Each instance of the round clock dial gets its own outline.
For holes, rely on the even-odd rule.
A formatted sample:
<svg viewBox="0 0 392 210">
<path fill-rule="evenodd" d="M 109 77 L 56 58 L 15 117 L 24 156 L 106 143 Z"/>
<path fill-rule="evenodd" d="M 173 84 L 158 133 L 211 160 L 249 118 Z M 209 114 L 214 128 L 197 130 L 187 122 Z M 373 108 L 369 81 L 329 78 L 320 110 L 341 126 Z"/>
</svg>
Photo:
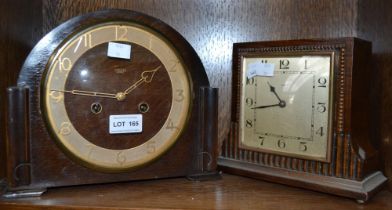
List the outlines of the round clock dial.
<svg viewBox="0 0 392 210">
<path fill-rule="evenodd" d="M 106 22 L 88 28 L 73 36 L 58 48 L 57 53 L 52 57 L 48 66 L 43 87 L 44 112 L 47 120 L 47 124 L 59 145 L 69 154 L 88 167 L 106 171 L 121 171 L 134 168 L 152 161 L 164 153 L 175 143 L 185 126 L 190 110 L 191 85 L 185 69 L 175 50 L 159 35 L 138 25 L 130 24 L 126 22 Z"/>
<path fill-rule="evenodd" d="M 240 123 L 240 137 L 241 147 L 309 159 L 328 161 L 330 139 L 331 115 L 332 85 L 331 66 L 333 55 L 328 53 L 321 55 L 293 55 L 285 57 L 275 57 L 271 56 L 261 57 L 244 57 L 242 65 L 242 83 Z"/>
</svg>

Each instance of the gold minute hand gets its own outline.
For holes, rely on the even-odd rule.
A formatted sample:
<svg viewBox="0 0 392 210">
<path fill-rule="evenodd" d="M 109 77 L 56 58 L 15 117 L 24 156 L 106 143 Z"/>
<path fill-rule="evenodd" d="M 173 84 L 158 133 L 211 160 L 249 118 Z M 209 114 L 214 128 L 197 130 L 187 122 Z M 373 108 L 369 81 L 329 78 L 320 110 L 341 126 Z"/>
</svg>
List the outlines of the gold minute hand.
<svg viewBox="0 0 392 210">
<path fill-rule="evenodd" d="M 91 91 L 75 90 L 58 90 L 52 89 L 51 91 L 61 92 L 65 93 L 69 93 L 75 95 L 87 96 L 94 97 L 114 98 L 116 99 L 118 98 L 117 94 L 106 93 L 100 92 Z"/>
<path fill-rule="evenodd" d="M 124 91 L 125 95 L 129 94 L 129 93 L 135 89 L 140 85 L 144 83 L 144 82 L 149 83 L 151 82 L 154 76 L 156 71 L 158 71 L 161 67 L 162 66 L 158 66 L 157 68 L 150 70 L 143 71 L 141 74 L 141 78 Z"/>
</svg>

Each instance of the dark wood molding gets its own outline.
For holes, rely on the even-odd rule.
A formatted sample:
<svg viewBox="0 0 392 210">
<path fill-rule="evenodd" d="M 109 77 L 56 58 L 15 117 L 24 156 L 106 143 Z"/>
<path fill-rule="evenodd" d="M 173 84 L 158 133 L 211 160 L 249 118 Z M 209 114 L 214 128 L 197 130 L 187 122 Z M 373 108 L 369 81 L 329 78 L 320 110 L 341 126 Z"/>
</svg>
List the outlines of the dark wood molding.
<svg viewBox="0 0 392 210">
<path fill-rule="evenodd" d="M 358 6 L 358 25 L 357 30 L 358 36 L 362 37 L 373 42 L 372 67 L 372 82 L 371 86 L 372 92 L 371 102 L 372 108 L 375 113 L 371 119 L 373 123 L 380 126 L 372 132 L 378 141 L 372 142 L 380 151 L 380 160 L 384 173 L 389 178 L 388 185 L 392 192 L 392 133 L 391 129 L 392 125 L 392 112 L 390 107 L 392 106 L 392 85 L 391 81 L 392 76 L 390 67 L 392 64 L 392 29 L 392 16 L 389 10 L 392 6 L 392 2 L 385 0 L 376 0 L 372 1 L 360 0 Z"/>
<path fill-rule="evenodd" d="M 42 1 L 19 0 L 21 1 L 3 0 L 0 4 L 0 68 L 0 99 L 7 99 L 7 88 L 16 85 L 17 78 L 21 67 L 25 59 L 30 51 L 42 35 Z M 7 104 L 6 100 L 0 100 L 0 151 L 5 151 L 5 138 L 6 140 L 5 128 L 6 110 Z M 5 165 L 0 165 L 0 179 L 5 176 Z M 0 152 L 0 162 L 6 161 L 5 152 Z"/>
<path fill-rule="evenodd" d="M 7 179 L 9 183 L 8 187 L 16 187 L 22 185 L 29 185 L 31 181 L 31 164 L 30 149 L 31 151 L 29 116 L 29 93 L 27 88 L 21 87 L 8 88 L 8 95 L 7 117 L 6 132 L 7 136 L 6 143 L 6 150 L 7 159 L 6 163 L 7 169 Z"/>
</svg>

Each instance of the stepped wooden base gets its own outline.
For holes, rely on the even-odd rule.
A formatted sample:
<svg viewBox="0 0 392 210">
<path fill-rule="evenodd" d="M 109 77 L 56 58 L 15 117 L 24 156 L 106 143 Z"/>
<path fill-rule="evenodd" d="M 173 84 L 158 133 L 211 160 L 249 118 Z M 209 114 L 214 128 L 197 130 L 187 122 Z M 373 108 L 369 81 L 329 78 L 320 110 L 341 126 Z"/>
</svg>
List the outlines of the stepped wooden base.
<svg viewBox="0 0 392 210">
<path fill-rule="evenodd" d="M 28 190 L 12 191 L 8 191 L 2 195 L 3 198 L 8 199 L 22 198 L 33 197 L 37 197 L 41 196 L 45 191 L 46 193 L 46 189 L 36 189 L 32 190 Z"/>
<path fill-rule="evenodd" d="M 324 176 L 297 171 L 289 170 L 278 168 L 265 167 L 250 163 L 246 163 L 230 159 L 220 157 L 218 160 L 218 164 L 223 172 L 246 176 L 269 181 L 317 191 L 333 194 L 356 199 L 360 203 L 366 202 L 373 195 L 386 183 L 387 179 L 380 171 L 374 172 L 361 181 L 339 178 L 338 177 Z"/>
<path fill-rule="evenodd" d="M 39 197 L 43 195 L 47 190 L 48 189 L 22 189 L 10 190 L 5 187 L 5 189 L 0 188 L 0 198 L 9 199 L 23 198 L 34 197 Z M 222 175 L 220 172 L 216 171 L 212 171 L 208 172 L 205 172 L 197 174 L 193 174 L 185 177 L 187 178 L 187 179 L 191 181 L 211 181 L 218 180 L 222 179 Z M 3 193 L 1 192 L 6 191 Z"/>
<path fill-rule="evenodd" d="M 222 177 L 220 172 L 216 171 L 211 171 L 213 172 L 208 172 L 197 174 L 190 175 L 186 177 L 188 180 L 193 181 L 207 181 L 220 180 Z"/>
</svg>

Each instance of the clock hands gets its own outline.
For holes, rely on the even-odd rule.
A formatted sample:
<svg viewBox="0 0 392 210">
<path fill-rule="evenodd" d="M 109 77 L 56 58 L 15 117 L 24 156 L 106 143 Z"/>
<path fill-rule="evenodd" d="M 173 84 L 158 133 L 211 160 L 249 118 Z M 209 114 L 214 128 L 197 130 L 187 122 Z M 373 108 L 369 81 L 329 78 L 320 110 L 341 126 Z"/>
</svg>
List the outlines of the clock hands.
<svg viewBox="0 0 392 210">
<path fill-rule="evenodd" d="M 111 93 L 98 92 L 94 91 L 74 90 L 60 90 L 52 89 L 51 91 L 66 93 L 69 93 L 75 95 L 87 96 L 94 97 L 111 98 L 116 99 L 119 101 L 123 101 L 125 98 L 127 94 L 128 94 L 139 86 L 145 82 L 145 83 L 149 83 L 151 82 L 156 71 L 158 71 L 161 66 L 158 66 L 158 67 L 152 70 L 147 70 L 142 72 L 140 76 L 142 77 L 123 92 L 119 92 L 115 94 Z"/>
<path fill-rule="evenodd" d="M 277 98 L 279 101 L 279 103 L 284 102 L 284 104 L 286 103 L 282 100 L 280 98 L 276 92 L 275 89 L 274 85 L 273 87 L 268 81 L 267 83 L 270 87 L 270 91 L 274 93 L 274 94 Z"/>
<path fill-rule="evenodd" d="M 260 109 L 265 108 L 278 106 L 282 108 L 284 108 L 286 106 L 286 102 L 280 98 L 276 92 L 275 87 L 273 86 L 268 82 L 266 83 L 269 85 L 270 89 L 271 92 L 276 96 L 279 101 L 279 103 L 271 105 L 266 105 L 254 107 L 251 109 Z"/>
<path fill-rule="evenodd" d="M 258 109 L 272 107 L 276 106 L 280 106 L 279 103 L 277 104 L 269 105 L 259 106 L 251 108 L 252 109 Z"/>
<path fill-rule="evenodd" d="M 149 83 L 151 82 L 154 75 L 156 71 L 158 71 L 161 67 L 162 66 L 158 66 L 158 67 L 152 70 L 148 70 L 144 71 L 141 73 L 141 77 L 138 81 L 133 84 L 123 92 L 126 96 L 128 94 L 135 89 L 140 85 L 144 83 L 144 82 Z"/>
<path fill-rule="evenodd" d="M 74 95 L 91 96 L 96 97 L 113 98 L 117 99 L 117 94 L 106 93 L 100 92 L 91 91 L 75 90 L 60 90 L 52 89 L 51 91 L 66 93 L 70 93 Z"/>
</svg>

